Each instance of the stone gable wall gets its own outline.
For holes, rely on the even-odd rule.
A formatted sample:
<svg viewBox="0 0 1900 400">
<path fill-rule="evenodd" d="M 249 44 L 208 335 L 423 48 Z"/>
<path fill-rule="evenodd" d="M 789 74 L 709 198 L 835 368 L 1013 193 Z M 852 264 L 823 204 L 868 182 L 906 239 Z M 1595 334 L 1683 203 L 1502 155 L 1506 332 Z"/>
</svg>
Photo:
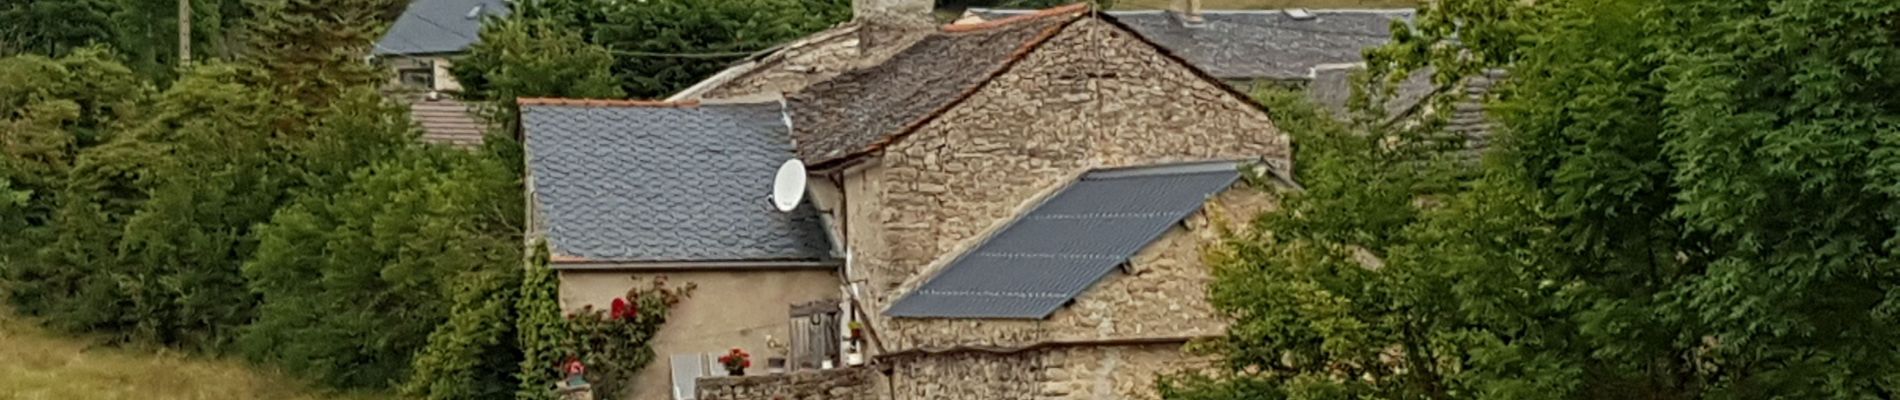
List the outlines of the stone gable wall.
<svg viewBox="0 0 1900 400">
<path fill-rule="evenodd" d="M 873 316 L 937 268 L 1021 212 L 1089 169 L 1186 161 L 1265 158 L 1290 166 L 1288 142 L 1261 111 L 1221 90 L 1222 83 L 1207 81 L 1106 22 L 1085 18 L 1074 23 L 957 107 L 843 174 L 844 207 L 838 211 L 853 252 L 849 280 L 860 283 Z M 1278 203 L 1272 194 L 1240 184 L 1210 201 L 1210 206 L 1135 255 L 1129 271 L 1113 273 L 1046 320 L 909 319 L 873 318 L 872 325 L 887 356 L 877 360 L 891 368 L 887 388 L 891 399 L 1154 399 L 1157 375 L 1202 369 L 1213 360 L 1180 351 L 1187 339 L 1220 335 L 1226 328 L 1204 296 L 1211 275 L 1202 250 L 1217 239 L 1217 224 L 1241 224 Z"/>
<path fill-rule="evenodd" d="M 853 280 L 867 282 L 873 310 L 879 310 L 919 281 L 927 266 L 941 263 L 1078 173 L 1093 168 L 1218 159 L 1264 158 L 1287 160 L 1288 142 L 1262 112 L 1220 90 L 1220 83 L 1207 81 L 1108 23 L 1084 17 L 961 104 L 908 137 L 896 141 L 879 157 L 846 178 L 849 235 L 855 256 Z M 880 319 L 878 328 L 888 349 L 974 344 L 983 345 L 1033 343 L 1046 340 L 1192 336 L 1219 333 L 1221 326 L 1205 305 L 1206 266 L 1200 262 L 1199 241 L 1178 228 L 1166 239 L 1137 256 L 1136 275 L 1115 275 L 1084 294 L 1077 302 L 1046 321 Z M 1254 209 L 1272 205 L 1270 200 L 1247 199 Z M 854 208 L 876 201 L 875 214 Z"/>
</svg>

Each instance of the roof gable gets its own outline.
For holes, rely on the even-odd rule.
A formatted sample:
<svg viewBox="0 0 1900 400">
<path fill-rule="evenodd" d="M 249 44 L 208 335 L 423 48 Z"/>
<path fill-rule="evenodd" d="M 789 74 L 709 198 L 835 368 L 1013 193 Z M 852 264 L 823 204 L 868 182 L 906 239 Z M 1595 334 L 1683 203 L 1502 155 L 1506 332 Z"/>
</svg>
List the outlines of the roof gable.
<svg viewBox="0 0 1900 400">
<path fill-rule="evenodd" d="M 478 41 L 483 16 L 505 16 L 509 14 L 508 3 L 503 0 L 416 0 L 411 2 L 398 19 L 374 46 L 374 55 L 410 55 L 456 53 L 464 51 Z"/>
<path fill-rule="evenodd" d="M 1264 114 L 1267 110 L 1248 96 L 1149 39 L 1111 15 L 1093 12 L 1085 2 L 998 20 L 945 26 L 944 33 L 925 38 L 879 66 L 856 70 L 812 86 L 793 96 L 794 138 L 800 159 L 816 168 L 826 168 L 881 149 L 919 129 L 983 89 L 986 84 L 1009 72 L 1015 65 L 1081 18 L 1099 19 L 1201 79 L 1214 83 L 1214 88 Z"/>
<path fill-rule="evenodd" d="M 822 165 L 858 155 L 926 122 L 929 118 L 981 88 L 982 84 L 1007 71 L 1010 66 L 1087 10 L 1086 5 L 1076 4 L 978 26 L 953 25 L 936 34 L 923 38 L 879 65 L 848 72 L 789 96 L 793 104 L 794 136 L 799 157 L 809 164 Z"/>
<path fill-rule="evenodd" d="M 1411 9 L 1388 10 L 1308 10 L 1314 18 L 1295 18 L 1280 10 L 1256 10 L 1204 11 L 1202 23 L 1185 24 L 1176 13 L 1162 10 L 1112 11 L 1105 12 L 1154 43 L 1171 51 L 1212 75 L 1224 79 L 1268 79 L 1285 80 L 1309 78 L 1315 67 L 1331 64 L 1362 62 L 1362 50 L 1389 42 L 1391 22 L 1411 19 L 1414 13 Z M 1007 18 L 1028 13 L 1034 10 L 972 9 L 967 14 L 986 19 Z"/>
<path fill-rule="evenodd" d="M 705 105 L 622 101 L 522 99 L 521 116 L 533 191 L 551 248 L 564 260 L 595 262 L 715 262 L 814 261 L 830 259 L 830 243 L 813 208 L 804 204 L 790 213 L 777 212 L 766 200 L 778 166 L 793 155 L 781 106 L 775 103 Z"/>
<path fill-rule="evenodd" d="M 1013 221 L 969 251 L 961 255 L 885 311 L 888 316 L 922 318 L 1003 318 L 1044 319 L 1167 232 L 1171 227 L 1203 207 L 1208 198 L 1231 187 L 1240 177 L 1236 162 L 1211 162 L 1100 170 L 1089 173 Z"/>
</svg>

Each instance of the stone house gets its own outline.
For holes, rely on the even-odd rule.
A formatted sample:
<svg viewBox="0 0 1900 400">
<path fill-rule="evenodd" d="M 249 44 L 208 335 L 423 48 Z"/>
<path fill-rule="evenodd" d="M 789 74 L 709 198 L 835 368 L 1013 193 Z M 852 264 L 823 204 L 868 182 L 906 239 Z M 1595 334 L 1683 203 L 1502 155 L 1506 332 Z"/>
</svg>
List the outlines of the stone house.
<svg viewBox="0 0 1900 400">
<path fill-rule="evenodd" d="M 842 298 L 841 260 L 815 209 L 806 205 L 786 214 L 776 211 L 767 200 L 778 165 L 794 156 L 782 106 L 779 102 L 714 104 L 584 100 L 524 99 L 519 101 L 528 169 L 529 237 L 548 244 L 551 266 L 560 278 L 560 302 L 568 312 L 587 306 L 604 307 L 635 285 L 661 276 L 673 284 L 696 286 L 693 296 L 678 306 L 653 342 L 660 361 L 640 372 L 634 385 L 638 399 L 691 398 L 691 379 L 720 372 L 707 357 L 738 346 L 756 354 L 810 362 L 792 368 L 818 369 L 825 360 L 836 359 L 837 305 Z M 673 393 L 676 387 L 687 388 L 683 397 Z M 687 380 L 676 386 L 673 376 Z"/>
<path fill-rule="evenodd" d="M 1198 369 L 1210 360 L 1187 356 L 1179 348 L 1191 339 L 1220 335 L 1225 329 L 1202 293 L 1210 274 L 1201 254 L 1221 225 L 1275 206 L 1273 195 L 1238 182 L 1242 169 L 1285 181 L 1290 160 L 1287 140 L 1249 98 L 1112 15 L 1073 5 L 993 20 L 926 29 L 859 21 L 753 58 L 672 99 L 785 99 L 797 157 L 811 167 L 812 204 L 834 223 L 827 226 L 842 242 L 847 315 L 865 326 L 864 334 L 843 347 L 870 365 L 818 374 L 700 379 L 701 398 L 1059 399 L 1152 398 L 1157 374 Z"/>
<path fill-rule="evenodd" d="M 372 47 L 372 55 L 376 63 L 391 70 L 393 79 L 385 85 L 387 92 L 411 105 L 411 115 L 422 129 L 424 141 L 459 146 L 472 146 L 480 143 L 486 127 L 468 105 L 452 99 L 462 88 L 450 72 L 453 61 L 479 40 L 481 21 L 488 16 L 505 16 L 509 11 L 506 0 L 413 0 L 386 33 Z"/>
<path fill-rule="evenodd" d="M 449 71 L 455 57 L 465 53 L 469 47 L 478 42 L 482 20 L 489 16 L 506 16 L 509 11 L 506 0 L 413 0 L 384 35 L 374 45 L 372 54 L 378 62 L 394 72 L 392 84 L 421 91 L 459 91 L 461 88 Z"/>
<path fill-rule="evenodd" d="M 531 237 L 547 239 L 561 280 L 563 308 L 600 307 L 639 278 L 662 276 L 699 285 L 657 337 L 659 359 L 637 378 L 637 398 L 717 399 L 1152 399 L 1159 374 L 1197 371 L 1213 360 L 1183 353 L 1187 341 L 1221 335 L 1226 327 L 1204 296 L 1211 273 L 1203 252 L 1223 231 L 1277 205 L 1276 195 L 1257 184 L 1290 184 L 1290 144 L 1259 104 L 1115 16 L 1076 4 L 977 23 L 932 26 L 920 22 L 930 0 L 859 1 L 860 19 L 750 58 L 664 102 L 528 99 L 520 101 L 529 170 Z M 767 206 L 773 169 L 792 158 L 807 166 L 809 185 L 804 204 L 786 214 Z M 761 358 L 784 358 L 786 372 L 719 378 L 701 354 L 742 347 Z"/>
</svg>

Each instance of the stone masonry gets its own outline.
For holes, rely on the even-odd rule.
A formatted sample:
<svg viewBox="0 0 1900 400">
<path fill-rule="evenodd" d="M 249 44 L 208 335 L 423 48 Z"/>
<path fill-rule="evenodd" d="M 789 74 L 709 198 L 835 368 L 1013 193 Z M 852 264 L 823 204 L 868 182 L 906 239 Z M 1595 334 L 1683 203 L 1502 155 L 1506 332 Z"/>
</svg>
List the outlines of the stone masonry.
<svg viewBox="0 0 1900 400">
<path fill-rule="evenodd" d="M 923 267 L 955 255 L 960 246 L 1012 217 L 1036 198 L 1087 169 L 1209 159 L 1269 158 L 1285 163 L 1289 153 L 1286 140 L 1262 111 L 1221 91 L 1218 83 L 1202 79 L 1120 30 L 1098 20 L 1084 18 L 1072 24 L 1016 66 L 922 129 L 890 145 L 876 164 L 846 178 L 848 192 L 851 213 L 869 212 L 857 204 L 876 201 L 870 221 L 851 220 L 848 236 L 865 276 L 852 277 L 870 282 L 878 307 L 899 296 L 899 285 L 918 278 Z"/>
<path fill-rule="evenodd" d="M 882 377 L 869 368 L 846 368 L 785 374 L 730 377 L 700 378 L 697 384 L 697 398 L 701 400 L 871 400 L 884 398 L 878 387 Z"/>
<path fill-rule="evenodd" d="M 1282 168 L 1290 167 L 1288 142 L 1263 112 L 1106 21 L 1081 17 L 958 105 L 844 175 L 845 223 L 855 262 L 850 280 L 867 283 L 869 310 L 879 310 L 988 233 L 1087 169 L 1213 159 L 1268 159 Z M 1204 298 L 1209 272 L 1201 251 L 1215 236 L 1215 222 L 1241 222 L 1277 203 L 1271 195 L 1243 186 L 1217 197 L 1209 208 L 1136 255 L 1129 273 L 1114 273 L 1047 320 L 895 319 L 878 317 L 872 322 L 889 357 L 878 358 L 891 367 L 891 387 L 896 399 L 1151 399 L 1156 374 L 1191 370 L 1208 361 L 1181 353 L 1180 346 L 1191 338 L 1219 335 L 1225 328 Z"/>
<path fill-rule="evenodd" d="M 1007 354 L 995 354 L 976 352 L 932 355 L 894 359 L 889 388 L 895 399 L 988 400 L 997 399 L 1053 400 L 1068 399 L 1153 399 L 1158 397 L 1154 389 L 1157 376 L 1206 371 L 1214 359 L 1183 356 L 1178 345 L 1153 344 L 1149 345 L 1079 346 L 1043 349 Z"/>
</svg>

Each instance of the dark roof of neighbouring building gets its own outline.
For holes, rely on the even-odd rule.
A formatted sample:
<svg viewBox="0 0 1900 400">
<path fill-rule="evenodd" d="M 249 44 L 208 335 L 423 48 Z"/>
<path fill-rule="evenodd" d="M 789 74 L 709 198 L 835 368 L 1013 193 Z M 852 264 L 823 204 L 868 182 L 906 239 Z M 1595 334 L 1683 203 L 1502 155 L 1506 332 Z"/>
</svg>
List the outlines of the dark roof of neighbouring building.
<svg viewBox="0 0 1900 400">
<path fill-rule="evenodd" d="M 416 99 L 410 106 L 411 117 L 422 130 L 421 138 L 424 142 L 442 144 L 460 147 L 472 147 L 480 145 L 483 141 L 487 126 L 476 114 L 476 110 L 466 103 L 448 99 Z"/>
<path fill-rule="evenodd" d="M 1234 162 L 1210 162 L 1099 170 L 1088 173 L 958 257 L 885 311 L 888 316 L 919 318 L 993 318 L 1044 319 L 1123 264 L 1138 251 L 1160 238 L 1173 226 L 1202 208 L 1209 198 L 1231 187 L 1239 178 L 1239 165 Z"/>
<path fill-rule="evenodd" d="M 1184 24 L 1178 13 L 1159 10 L 1111 11 L 1107 13 L 1153 42 L 1164 47 L 1214 76 L 1224 79 L 1306 79 L 1314 67 L 1329 64 L 1361 62 L 1363 49 L 1384 44 L 1390 39 L 1390 23 L 1395 20 L 1410 20 L 1415 12 L 1409 9 L 1386 10 L 1308 10 L 1315 18 L 1298 20 L 1281 10 L 1210 10 L 1202 12 L 1204 22 L 1197 25 Z M 986 19 L 1011 17 L 1033 10 L 970 9 L 969 14 Z"/>
<path fill-rule="evenodd" d="M 1380 117 L 1383 124 L 1404 123 L 1417 120 L 1426 112 L 1433 99 L 1449 96 L 1450 106 L 1442 128 L 1453 139 L 1463 141 L 1468 155 L 1474 156 L 1489 146 L 1496 123 L 1486 115 L 1486 102 L 1499 81 L 1509 76 L 1504 69 L 1487 69 L 1458 80 L 1455 84 L 1441 86 L 1433 83 L 1433 68 L 1423 68 L 1412 73 L 1382 94 L 1372 94 L 1382 97 L 1384 115 Z M 1349 77 L 1364 68 L 1323 68 L 1305 90 L 1307 97 L 1343 119 L 1349 117 L 1347 103 L 1354 91 Z"/>
<path fill-rule="evenodd" d="M 481 23 L 484 15 L 505 16 L 509 12 L 506 0 L 414 0 L 373 48 L 376 55 L 411 55 L 457 53 L 464 51 L 478 40 Z"/>
<path fill-rule="evenodd" d="M 696 262 L 829 261 L 832 247 L 815 210 L 807 203 L 788 213 L 778 212 L 768 200 L 778 166 L 794 156 L 782 107 L 777 103 L 729 104 L 665 103 L 619 101 L 524 99 L 519 102 L 535 205 L 544 219 L 547 238 L 557 260 L 584 262 Z"/>
<path fill-rule="evenodd" d="M 794 138 L 798 144 L 799 157 L 809 164 L 820 164 L 851 156 L 917 124 L 976 90 L 983 83 L 1004 71 L 1031 48 L 1052 36 L 1075 17 L 1088 10 L 1086 5 L 1077 4 L 981 25 L 950 25 L 943 32 L 925 37 L 881 64 L 851 71 L 807 88 L 788 97 L 793 102 Z"/>
</svg>

